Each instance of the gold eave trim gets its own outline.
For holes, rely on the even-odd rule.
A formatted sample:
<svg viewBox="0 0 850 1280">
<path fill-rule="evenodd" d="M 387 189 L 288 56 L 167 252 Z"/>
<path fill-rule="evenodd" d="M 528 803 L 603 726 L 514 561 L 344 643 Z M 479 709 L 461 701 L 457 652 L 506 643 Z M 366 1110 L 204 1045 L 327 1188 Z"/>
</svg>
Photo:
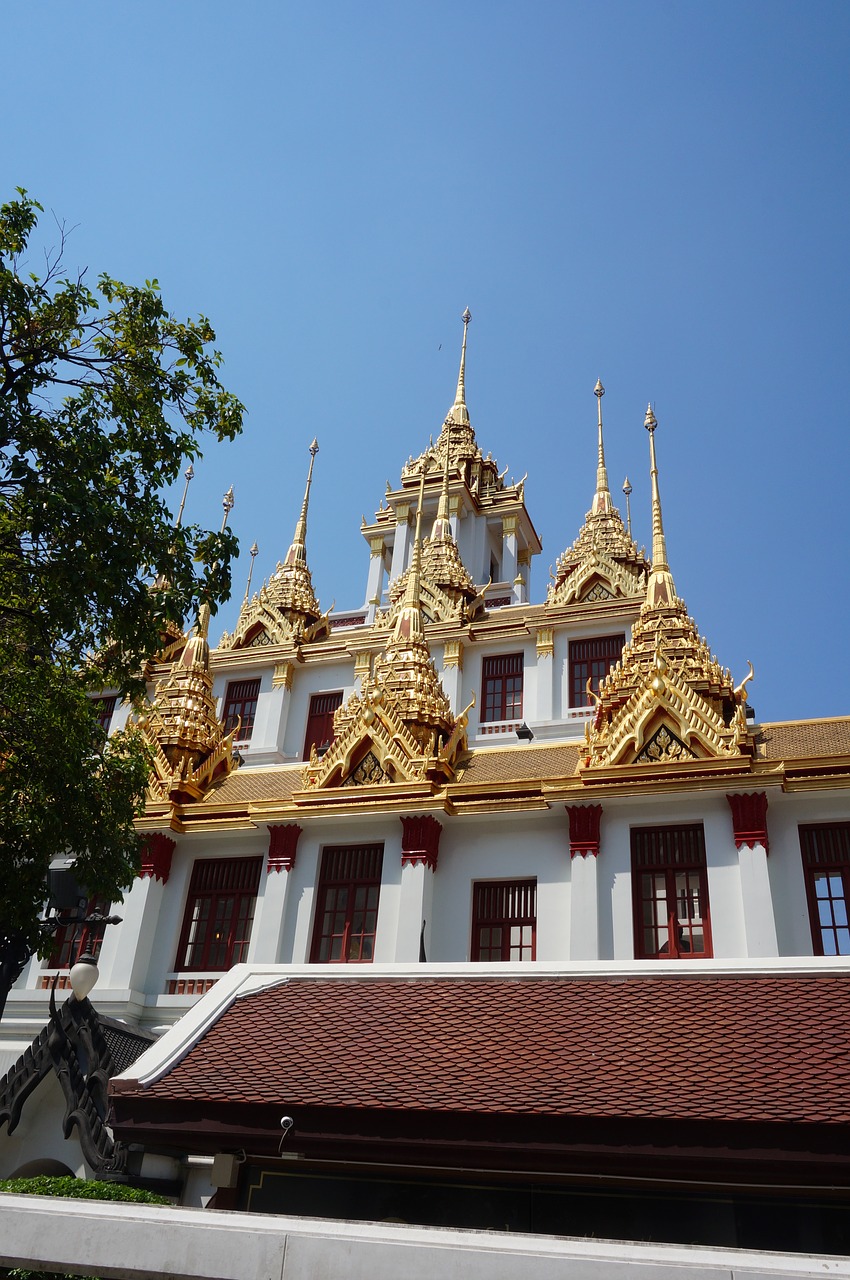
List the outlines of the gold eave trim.
<svg viewBox="0 0 850 1280">
<path fill-rule="evenodd" d="M 326 788 L 296 791 L 291 797 L 291 801 L 297 812 L 324 810 L 335 813 L 349 813 L 354 815 L 365 810 L 393 811 L 415 804 L 421 807 L 431 804 L 436 808 L 445 808 L 445 788 L 436 786 L 429 781 L 417 782 L 386 783 L 369 786 Z"/>
</svg>

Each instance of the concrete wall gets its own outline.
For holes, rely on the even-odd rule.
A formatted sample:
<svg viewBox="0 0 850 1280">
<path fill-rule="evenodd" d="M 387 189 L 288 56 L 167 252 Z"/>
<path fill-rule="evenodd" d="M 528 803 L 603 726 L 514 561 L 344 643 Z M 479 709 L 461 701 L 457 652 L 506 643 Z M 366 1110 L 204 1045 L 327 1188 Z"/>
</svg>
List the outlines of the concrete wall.
<svg viewBox="0 0 850 1280">
<path fill-rule="evenodd" d="M 2 1195 L 1 1200 L 0 1265 L 37 1266 L 122 1280 L 162 1277 L 171 1280 L 338 1280 L 505 1280 L 684 1280 L 765 1280 L 769 1277 L 850 1277 L 850 1259 L 675 1246 L 651 1245 L 353 1223 L 259 1215 Z"/>
</svg>

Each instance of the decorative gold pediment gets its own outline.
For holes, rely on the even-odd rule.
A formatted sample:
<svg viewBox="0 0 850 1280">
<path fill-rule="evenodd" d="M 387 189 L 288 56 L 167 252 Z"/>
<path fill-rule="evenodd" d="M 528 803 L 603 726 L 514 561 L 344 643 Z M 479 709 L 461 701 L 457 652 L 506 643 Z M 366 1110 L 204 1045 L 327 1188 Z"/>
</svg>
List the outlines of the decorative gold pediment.
<svg viewBox="0 0 850 1280">
<path fill-rule="evenodd" d="M 243 603 L 234 632 L 223 634 L 219 643 L 219 649 L 233 650 L 274 645 L 294 647 L 327 636 L 330 630 L 329 612 L 318 616 L 312 612 L 297 611 L 288 605 L 284 606 L 275 597 L 272 578 L 250 601 Z"/>
<path fill-rule="evenodd" d="M 547 592 L 547 605 L 561 606 L 579 601 L 588 602 L 611 598 L 641 598 L 645 595 L 649 564 L 645 556 L 628 535 L 616 509 L 600 514 L 588 513 L 585 524 L 574 544 L 558 558 L 555 577 Z"/>
</svg>

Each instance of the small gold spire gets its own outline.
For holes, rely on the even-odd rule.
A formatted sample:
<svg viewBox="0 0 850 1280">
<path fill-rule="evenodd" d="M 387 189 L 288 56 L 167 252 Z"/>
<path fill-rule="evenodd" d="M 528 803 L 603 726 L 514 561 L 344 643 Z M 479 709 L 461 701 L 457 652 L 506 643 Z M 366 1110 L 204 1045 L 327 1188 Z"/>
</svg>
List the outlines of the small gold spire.
<svg viewBox="0 0 850 1280">
<path fill-rule="evenodd" d="M 308 505 L 315 457 L 319 450 L 318 442 L 315 437 L 309 448 L 310 461 L 305 491 L 300 514 L 296 527 L 294 538 L 286 557 L 285 564 L 291 564 L 298 561 L 306 564 L 306 537 Z"/>
<path fill-rule="evenodd" d="M 598 458 L 596 491 L 591 509 L 593 514 L 606 514 L 612 512 L 613 506 L 610 494 L 605 460 L 603 436 L 602 400 L 605 390 L 599 378 L 594 389 L 598 407 Z"/>
<path fill-rule="evenodd" d="M 471 314 L 467 306 L 462 317 L 464 327 L 459 372 L 455 398 L 446 420 L 464 426 L 469 426 L 469 416 L 465 398 L 465 369 L 467 345 L 467 336 L 468 328 L 471 318 Z"/>
<path fill-rule="evenodd" d="M 626 475 L 622 488 L 624 494 L 626 499 L 627 515 L 627 533 L 631 538 L 631 524 L 630 501 L 630 497 L 633 490 L 628 477 Z"/>
<path fill-rule="evenodd" d="M 653 532 L 652 553 L 652 566 L 644 608 L 671 605 L 676 597 L 674 584 L 667 560 L 666 543 L 663 525 L 654 435 L 657 427 L 657 421 L 650 403 L 647 408 L 644 425 L 649 433 L 650 441 L 650 467 L 652 502 L 652 528 Z"/>
</svg>

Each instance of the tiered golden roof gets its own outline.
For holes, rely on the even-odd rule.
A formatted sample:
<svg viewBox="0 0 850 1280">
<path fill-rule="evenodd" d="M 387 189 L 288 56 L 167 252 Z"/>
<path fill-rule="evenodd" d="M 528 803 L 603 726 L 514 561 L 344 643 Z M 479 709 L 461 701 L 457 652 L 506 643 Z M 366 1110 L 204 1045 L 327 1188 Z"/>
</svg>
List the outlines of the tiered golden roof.
<svg viewBox="0 0 850 1280">
<path fill-rule="evenodd" d="M 621 659 L 601 684 L 596 700 L 596 715 L 588 733 L 582 766 L 586 770 L 625 764 L 662 764 L 722 757 L 740 757 L 751 753 L 745 715 L 745 682 L 735 689 L 730 672 L 720 667 L 677 594 L 667 560 L 658 481 L 654 434 L 657 423 L 650 407 L 644 421 L 650 437 L 653 531 L 653 560 L 645 602 Z"/>
<path fill-rule="evenodd" d="M 421 472 L 416 534 L 405 590 L 386 649 L 376 658 L 372 674 L 363 678 L 360 692 L 352 695 L 334 715 L 335 741 L 321 760 L 315 752 L 303 775 L 306 788 L 443 778 L 450 776 L 457 756 L 466 746 L 466 716 L 455 717 L 441 684 L 424 633 L 420 601 L 421 573 L 421 520 L 425 470 Z"/>
<path fill-rule="evenodd" d="M 547 595 L 547 605 L 565 605 L 579 601 L 590 602 L 618 597 L 641 597 L 645 592 L 649 565 L 644 552 L 639 550 L 624 526 L 620 515 L 611 498 L 605 460 L 601 400 L 604 389 L 599 379 L 594 390 L 598 406 L 598 460 L 596 489 L 591 509 L 575 542 L 557 560 L 555 580 L 550 584 Z"/>
<path fill-rule="evenodd" d="M 457 472 L 472 491 L 481 497 L 506 490 L 503 473 L 499 473 L 497 464 L 488 453 L 485 459 L 478 445 L 466 403 L 465 376 L 467 345 L 467 331 L 472 315 L 467 307 L 462 316 L 464 327 L 458 380 L 454 401 L 447 414 L 437 441 L 415 459 L 411 457 L 402 471 L 402 486 L 414 480 L 424 465 L 429 469 L 443 469 L 447 460 L 452 472 Z"/>
<path fill-rule="evenodd" d="M 292 646 L 327 635 L 329 630 L 327 615 L 323 615 L 314 591 L 306 554 L 307 515 L 314 462 L 319 446 L 315 438 L 310 447 L 310 461 L 304 497 L 293 540 L 283 563 L 278 563 L 275 573 L 253 598 L 243 602 L 234 632 L 224 634 L 218 647 L 222 649 L 238 649 L 248 647 L 263 647 L 274 644 Z"/>
<path fill-rule="evenodd" d="M 422 548 L 420 578 L 420 608 L 427 621 L 437 622 L 468 621 L 484 607 L 483 595 L 478 592 L 471 576 L 463 563 L 451 527 L 449 503 L 449 454 L 446 450 L 443 461 L 443 478 L 437 513 L 432 528 L 430 538 L 426 539 Z M 405 596 L 409 579 L 413 569 L 413 565 L 396 578 L 388 590 L 391 607 L 386 616 L 388 623 L 394 621 L 398 607 Z"/>
</svg>

